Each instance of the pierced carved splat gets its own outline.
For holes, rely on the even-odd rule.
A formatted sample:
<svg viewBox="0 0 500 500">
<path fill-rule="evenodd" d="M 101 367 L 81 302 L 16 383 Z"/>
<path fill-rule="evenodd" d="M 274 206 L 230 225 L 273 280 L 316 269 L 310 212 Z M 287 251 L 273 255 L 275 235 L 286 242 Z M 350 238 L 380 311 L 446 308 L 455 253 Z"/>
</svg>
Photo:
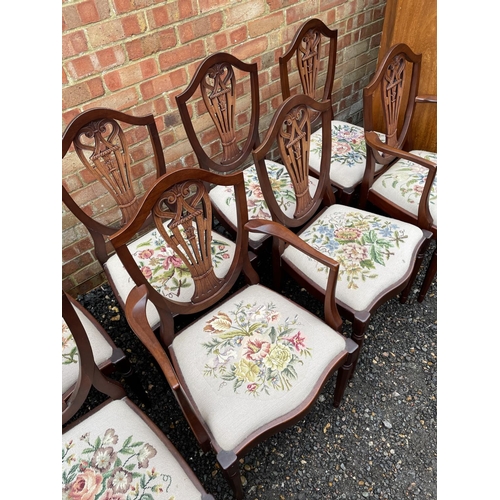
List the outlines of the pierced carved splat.
<svg viewBox="0 0 500 500">
<path fill-rule="evenodd" d="M 223 153 L 222 164 L 231 162 L 232 159 L 240 156 L 240 150 L 236 142 L 235 117 L 235 101 L 236 85 L 234 72 L 231 66 L 225 63 L 219 63 L 210 68 L 201 84 L 202 95 L 206 106 L 221 138 Z"/>
<path fill-rule="evenodd" d="M 301 43 L 298 48 L 297 53 L 297 65 L 303 90 L 305 94 L 315 99 L 316 84 L 319 67 L 319 58 L 321 43 L 321 35 L 316 29 L 310 29 L 304 36 Z"/>
<path fill-rule="evenodd" d="M 91 122 L 83 127 L 74 140 L 74 146 L 79 159 L 98 181 L 102 183 L 113 197 L 121 210 L 124 223 L 128 222 L 134 215 L 137 209 L 138 199 L 133 190 L 131 178 L 129 149 L 123 131 L 117 122 L 111 119 L 102 119 Z M 84 153 L 91 151 L 90 155 Z"/>
<path fill-rule="evenodd" d="M 195 291 L 191 299 L 193 303 L 200 302 L 210 297 L 222 286 L 223 282 L 215 275 L 211 255 L 211 225 L 212 221 L 211 204 L 205 187 L 201 181 L 187 181 L 175 185 L 161 196 L 156 203 L 154 209 L 154 219 L 157 228 L 169 246 L 172 247 L 188 268 L 195 285 Z M 168 220 L 168 231 L 163 224 Z"/>
<path fill-rule="evenodd" d="M 403 97 L 403 93 L 404 73 L 406 65 L 406 61 L 402 55 L 396 55 L 392 61 L 388 66 L 381 87 L 384 116 L 387 126 L 387 144 L 393 146 L 397 146 L 397 139 L 398 119 Z"/>
<path fill-rule="evenodd" d="M 294 108 L 286 117 L 278 137 L 278 144 L 281 157 L 285 164 L 294 187 L 296 198 L 296 203 L 295 216 L 300 217 L 308 211 L 312 202 L 312 198 L 309 189 L 309 162 L 311 127 L 311 123 L 308 110 L 303 104 Z"/>
</svg>

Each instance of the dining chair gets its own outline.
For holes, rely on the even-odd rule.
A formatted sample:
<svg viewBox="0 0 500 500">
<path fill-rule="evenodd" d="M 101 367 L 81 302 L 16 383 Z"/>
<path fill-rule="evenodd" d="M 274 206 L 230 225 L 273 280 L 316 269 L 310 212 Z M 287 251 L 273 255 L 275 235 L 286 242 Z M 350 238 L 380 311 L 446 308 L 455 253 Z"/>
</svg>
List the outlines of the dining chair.
<svg viewBox="0 0 500 500">
<path fill-rule="evenodd" d="M 312 18 L 301 24 L 287 50 L 279 59 L 281 93 L 283 100 L 298 92 L 306 94 L 316 100 L 332 102 L 331 145 L 329 178 L 337 197 L 342 204 L 354 205 L 365 168 L 366 158 L 366 149 L 363 127 L 345 121 L 333 119 L 335 115 L 333 111 L 332 92 L 337 61 L 338 37 L 338 29 L 331 30 L 320 19 Z M 320 128 L 320 115 L 312 117 L 313 133 L 311 137 L 310 158 L 310 170 L 318 177 L 322 156 L 322 132 Z M 376 169 L 381 168 L 376 164 Z"/>
<path fill-rule="evenodd" d="M 117 347 L 114 341 L 102 326 L 90 312 L 71 296 L 67 295 L 65 300 L 71 304 L 84 327 L 89 339 L 95 359 L 95 363 L 103 373 L 109 374 L 116 370 L 122 377 L 125 383 L 133 390 L 135 394 L 146 407 L 150 407 L 150 400 L 131 364 L 129 359 L 121 348 Z M 76 343 L 71 328 L 62 317 L 62 389 L 63 399 L 67 399 L 74 390 L 78 379 L 80 360 Z"/>
<path fill-rule="evenodd" d="M 406 302 L 412 284 L 419 270 L 431 233 L 409 223 L 337 203 L 329 183 L 331 104 L 327 101 L 319 102 L 303 94 L 298 94 L 287 99 L 275 114 L 263 142 L 253 153 L 255 163 L 263 191 L 274 220 L 286 227 L 296 227 L 301 240 L 322 254 L 335 260 L 338 264 L 338 279 L 335 296 L 337 306 L 341 316 L 352 323 L 352 337 L 361 350 L 366 330 L 374 313 L 380 306 L 399 294 L 401 302 Z M 273 245 L 273 263 L 276 280 L 275 289 L 280 290 L 281 270 L 289 275 L 312 294 L 318 298 L 326 299 L 332 293 L 328 290 L 329 268 L 305 255 L 300 249 L 276 241 Z M 265 173 L 264 158 L 274 145 L 278 145 L 281 156 L 293 182 L 297 198 L 301 200 L 301 207 L 292 218 L 283 213 L 278 203 L 271 196 L 270 181 Z M 321 118 L 322 152 L 318 188 L 313 197 L 304 188 L 303 180 L 308 173 L 311 142 L 311 119 L 318 114 Z M 320 212 L 316 213 L 316 206 L 330 200 Z"/>
<path fill-rule="evenodd" d="M 205 58 L 199 65 L 192 79 L 185 90 L 175 98 L 187 137 L 202 169 L 222 174 L 242 170 L 244 174 L 249 219 L 257 218 L 270 220 L 271 216 L 261 190 L 251 154 L 253 149 L 259 144 L 259 119 L 260 107 L 257 63 L 247 64 L 229 53 L 219 52 Z M 238 230 L 235 196 L 232 186 L 215 186 L 209 191 L 215 216 L 233 238 Z M 278 159 L 266 159 L 266 167 L 272 180 L 273 190 L 277 198 L 287 212 L 293 213 L 296 203 L 288 174 Z M 250 249 L 257 253 L 261 250 L 267 237 L 262 234 L 250 233 L 249 238 Z M 310 175 L 309 180 L 312 191 L 318 181 Z"/>
<path fill-rule="evenodd" d="M 334 301 L 338 264 L 308 247 L 292 232 L 274 221 L 248 220 L 243 172 L 222 175 L 197 168 L 183 168 L 172 171 L 157 181 L 146 196 L 135 218 L 111 238 L 111 242 L 136 283 L 126 302 L 125 314 L 131 328 L 161 367 L 186 419 L 204 452 L 212 450 L 236 498 L 241 499 L 244 494 L 239 468 L 240 461 L 254 446 L 301 419 L 311 408 L 328 380 L 335 377 L 334 406 L 339 406 L 357 353 L 357 344 L 337 332 L 342 322 Z M 269 237 L 281 238 L 322 262 L 332 272 L 328 284 L 330 293 L 325 302 L 325 320 L 259 283 L 259 276 L 251 264 L 248 249 L 248 230 L 260 230 Z M 180 297 L 168 297 L 157 292 L 139 270 L 127 244 L 149 215 L 153 215 L 157 229 L 190 271 L 192 285 Z M 233 186 L 237 215 L 236 249 L 224 274 L 214 267 L 208 246 L 212 230 L 212 204 L 207 185 Z M 159 339 L 148 325 L 145 310 L 147 299 L 158 308 L 162 324 Z M 187 325 L 177 332 L 175 323 L 181 318 L 187 318 Z M 241 273 L 247 283 L 238 284 Z"/>
<path fill-rule="evenodd" d="M 82 112 L 69 123 L 62 136 L 63 172 L 67 175 L 62 187 L 62 199 L 64 204 L 84 226 L 91 236 L 94 246 L 95 255 L 104 272 L 113 292 L 122 308 L 134 282 L 115 254 L 108 238 L 134 216 L 142 197 L 153 180 L 165 174 L 166 170 L 163 152 L 155 120 L 153 115 L 137 116 L 106 108 L 94 108 Z M 133 243 L 138 256 L 144 258 L 144 271 L 153 273 L 158 283 L 176 290 L 181 277 L 179 270 L 170 264 L 172 253 L 158 238 L 157 230 L 151 229 L 151 221 L 145 221 L 145 226 L 140 234 L 140 239 Z M 148 317 L 153 328 L 159 328 L 159 318 L 155 308 L 148 304 Z M 145 172 L 149 172 L 149 180 L 144 178 Z M 146 157 L 141 161 L 133 159 Z"/>
<path fill-rule="evenodd" d="M 128 398 L 124 389 L 118 382 L 105 376 L 95 363 L 91 345 L 84 322 L 67 295 L 63 291 L 62 300 L 62 313 L 64 320 L 71 330 L 79 359 L 77 383 L 69 399 L 62 399 L 62 497 L 68 499 L 139 499 L 214 500 L 212 496 L 207 494 L 192 470 L 177 450 L 155 423 Z M 108 397 L 104 402 L 87 412 L 83 406 L 93 388 Z"/>
<path fill-rule="evenodd" d="M 437 96 L 420 94 L 419 89 L 422 55 L 414 53 L 408 45 L 400 43 L 391 47 L 380 63 L 372 79 L 363 92 L 363 106 L 367 151 L 367 165 L 362 184 L 360 199 L 360 207 L 376 208 L 393 217 L 416 225 L 431 232 L 436 243 L 417 300 L 422 302 L 437 272 L 437 153 L 413 148 L 410 139 L 411 125 L 415 124 L 414 115 L 416 104 L 437 104 Z M 386 140 L 382 141 L 374 131 L 374 123 L 377 118 L 383 119 Z M 383 169 L 375 175 L 374 164 L 383 165 Z"/>
</svg>

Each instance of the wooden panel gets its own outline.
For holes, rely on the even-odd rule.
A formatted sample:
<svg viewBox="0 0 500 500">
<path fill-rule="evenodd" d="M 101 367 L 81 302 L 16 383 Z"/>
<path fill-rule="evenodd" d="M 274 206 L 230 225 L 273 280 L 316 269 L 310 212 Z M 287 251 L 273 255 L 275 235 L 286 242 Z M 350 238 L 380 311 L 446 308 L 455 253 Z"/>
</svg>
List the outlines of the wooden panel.
<svg viewBox="0 0 500 500">
<path fill-rule="evenodd" d="M 415 53 L 422 53 L 422 67 L 419 90 L 419 94 L 428 94 L 437 95 L 437 0 L 387 0 L 382 37 L 378 60 L 379 62 L 391 46 L 399 42 L 406 43 Z M 433 104 L 417 104 L 410 135 L 413 148 L 437 152 L 437 106 Z"/>
</svg>

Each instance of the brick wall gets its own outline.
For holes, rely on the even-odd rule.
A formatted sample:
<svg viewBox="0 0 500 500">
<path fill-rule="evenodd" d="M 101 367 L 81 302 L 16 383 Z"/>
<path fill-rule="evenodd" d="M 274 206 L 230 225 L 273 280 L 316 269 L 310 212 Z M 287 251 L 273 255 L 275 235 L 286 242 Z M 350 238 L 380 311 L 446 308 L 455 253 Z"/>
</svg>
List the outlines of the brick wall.
<svg viewBox="0 0 500 500">
<path fill-rule="evenodd" d="M 185 89 L 200 61 L 206 56 L 218 51 L 229 52 L 246 62 L 257 62 L 259 70 L 261 111 L 260 125 L 261 137 L 281 99 L 279 81 L 278 59 L 287 47 L 301 23 L 312 17 L 320 18 L 331 28 L 339 31 L 336 77 L 332 96 L 336 118 L 360 125 L 362 118 L 362 90 L 375 70 L 383 23 L 385 0 L 63 0 L 62 67 L 62 129 L 82 110 L 97 107 L 108 107 L 136 115 L 154 114 L 164 150 L 166 165 L 193 166 L 196 162 L 177 113 L 175 97 Z M 72 294 L 83 293 L 101 284 L 105 279 L 102 269 L 94 257 L 92 241 L 88 232 L 63 205 L 62 209 L 63 253 L 63 288 Z M 110 218 L 106 197 L 98 185 L 85 178 L 85 172 L 74 168 L 70 157 L 63 165 L 63 183 L 83 204 L 87 204 L 89 213 L 102 212 L 106 220 Z M 144 173 L 143 188 L 147 189 L 151 183 L 152 154 L 142 138 L 138 138 L 133 150 L 134 168 Z"/>
</svg>

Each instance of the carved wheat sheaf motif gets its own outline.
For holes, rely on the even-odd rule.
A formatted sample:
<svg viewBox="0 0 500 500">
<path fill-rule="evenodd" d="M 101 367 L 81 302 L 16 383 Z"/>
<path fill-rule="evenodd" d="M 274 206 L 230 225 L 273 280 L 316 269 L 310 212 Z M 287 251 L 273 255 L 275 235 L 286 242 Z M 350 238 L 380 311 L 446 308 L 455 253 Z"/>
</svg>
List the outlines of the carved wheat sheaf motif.
<svg viewBox="0 0 500 500">
<path fill-rule="evenodd" d="M 153 212 L 156 227 L 168 245 L 172 247 L 188 268 L 195 285 L 195 291 L 191 300 L 194 304 L 212 296 L 224 282 L 215 276 L 211 254 L 211 228 L 212 214 L 211 205 L 207 191 L 201 181 L 187 181 L 175 185 L 163 193 L 156 203 Z M 167 221 L 168 231 L 163 225 Z"/>
<path fill-rule="evenodd" d="M 396 136 L 398 123 L 397 123 L 402 101 L 403 93 L 403 85 L 404 73 L 406 66 L 406 62 L 403 56 L 397 55 L 389 65 L 383 79 L 382 86 L 382 95 L 384 112 L 387 125 L 387 143 L 393 146 L 397 144 L 397 138 Z"/>
<path fill-rule="evenodd" d="M 129 148 L 122 129 L 116 121 L 108 119 L 102 119 L 94 121 L 83 127 L 74 141 L 75 150 L 80 160 L 98 181 L 102 183 L 115 200 L 122 212 L 124 224 L 135 215 L 138 199 L 133 190 L 131 178 Z"/>
<path fill-rule="evenodd" d="M 280 151 L 281 157 L 284 161 L 294 187 L 296 198 L 296 203 L 295 216 L 300 217 L 308 210 L 312 202 L 312 200 L 309 190 L 309 180 L 308 176 L 309 168 L 310 139 L 311 135 L 311 124 L 307 106 L 301 105 L 293 109 L 286 117 L 282 128 L 278 137 L 278 144 Z"/>
<path fill-rule="evenodd" d="M 202 96 L 205 104 L 216 127 L 222 142 L 223 153 L 222 164 L 232 162 L 230 161 L 241 153 L 236 142 L 235 119 L 235 94 L 236 90 L 235 77 L 233 69 L 228 63 L 219 63 L 210 68 L 205 78 L 201 83 Z"/>
<path fill-rule="evenodd" d="M 321 34 L 317 31 L 311 28 L 304 36 L 301 44 L 298 48 L 297 55 L 297 62 L 300 78 L 304 93 L 313 98 L 315 97 L 316 82 L 319 69 L 319 58 L 321 43 Z"/>
</svg>

